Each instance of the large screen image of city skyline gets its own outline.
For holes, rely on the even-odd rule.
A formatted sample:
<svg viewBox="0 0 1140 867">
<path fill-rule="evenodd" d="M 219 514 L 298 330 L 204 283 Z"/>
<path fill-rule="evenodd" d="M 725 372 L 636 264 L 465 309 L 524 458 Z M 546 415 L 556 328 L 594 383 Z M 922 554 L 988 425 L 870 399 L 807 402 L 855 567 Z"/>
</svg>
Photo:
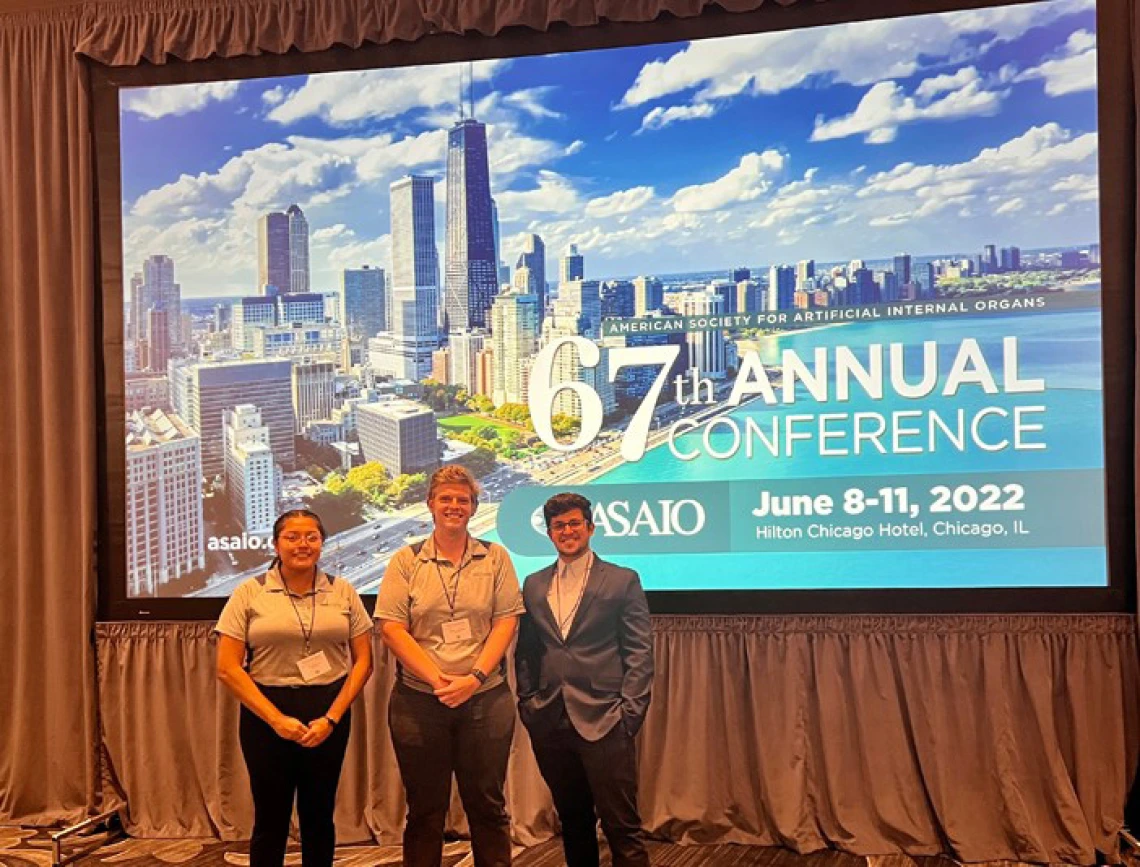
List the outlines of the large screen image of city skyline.
<svg viewBox="0 0 1140 867">
<path fill-rule="evenodd" d="M 329 528 L 322 566 L 373 593 L 394 550 L 430 531 L 425 479 L 445 462 L 469 466 L 484 487 L 472 533 L 507 544 L 522 575 L 554 557 L 535 509 L 555 490 L 580 490 L 596 502 L 597 548 L 639 569 L 647 590 L 832 589 L 1105 586 L 1095 2 L 1059 0 L 781 32 L 523 58 L 125 89 L 120 94 L 127 514 L 126 597 L 224 596 L 267 565 L 272 520 L 287 508 L 314 508 Z"/>
</svg>

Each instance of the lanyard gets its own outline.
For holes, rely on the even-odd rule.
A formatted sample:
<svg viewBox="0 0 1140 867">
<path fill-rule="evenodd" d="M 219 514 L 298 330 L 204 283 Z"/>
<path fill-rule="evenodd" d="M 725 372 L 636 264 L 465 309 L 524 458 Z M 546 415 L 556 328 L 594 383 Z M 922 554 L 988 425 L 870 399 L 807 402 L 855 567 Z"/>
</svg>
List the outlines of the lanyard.
<svg viewBox="0 0 1140 867">
<path fill-rule="evenodd" d="M 290 601 L 298 621 L 304 642 L 304 656 L 310 656 L 311 640 L 315 626 L 316 604 L 315 605 L 317 592 L 315 585 L 315 576 L 311 596 L 311 617 L 308 630 L 306 631 L 304 623 L 292 593 L 291 593 L 286 586 L 285 591 Z"/>
<path fill-rule="evenodd" d="M 449 608 L 449 620 L 454 620 L 458 595 L 459 586 L 459 582 L 462 570 L 466 564 L 467 560 L 467 541 L 465 540 L 464 550 L 457 568 L 454 575 L 453 589 L 450 595 L 439 564 L 438 555 L 435 559 L 435 564 L 437 573 L 443 592 L 444 596 Z"/>
<path fill-rule="evenodd" d="M 589 552 L 576 601 L 564 619 L 562 615 L 562 581 L 564 573 L 569 570 L 570 564 L 566 562 L 561 569 L 556 569 L 555 578 L 555 599 L 557 608 L 556 617 L 560 633 L 565 635 L 567 626 L 572 623 L 584 597 L 584 593 L 593 561 L 593 553 Z"/>
</svg>

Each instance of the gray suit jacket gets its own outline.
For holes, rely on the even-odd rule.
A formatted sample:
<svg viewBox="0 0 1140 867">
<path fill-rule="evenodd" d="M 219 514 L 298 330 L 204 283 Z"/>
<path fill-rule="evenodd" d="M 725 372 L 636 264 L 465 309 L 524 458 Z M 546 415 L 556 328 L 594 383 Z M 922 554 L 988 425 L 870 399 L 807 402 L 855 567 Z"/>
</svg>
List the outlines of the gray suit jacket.
<svg viewBox="0 0 1140 867">
<path fill-rule="evenodd" d="M 520 717 L 532 735 L 542 735 L 558 724 L 563 704 L 576 731 L 588 741 L 599 740 L 620 722 L 632 736 L 640 729 L 649 705 L 653 670 L 650 615 L 637 572 L 595 557 L 579 608 L 567 636 L 563 639 L 547 598 L 554 575 L 554 564 L 527 577 L 523 592 L 526 612 L 521 621 L 515 661 Z"/>
</svg>

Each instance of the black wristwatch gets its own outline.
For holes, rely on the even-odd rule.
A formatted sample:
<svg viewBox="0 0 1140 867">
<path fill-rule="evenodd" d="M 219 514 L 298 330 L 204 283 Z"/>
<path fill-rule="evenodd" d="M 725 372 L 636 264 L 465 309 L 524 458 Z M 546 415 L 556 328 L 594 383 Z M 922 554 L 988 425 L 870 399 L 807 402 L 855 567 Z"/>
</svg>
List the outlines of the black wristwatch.
<svg viewBox="0 0 1140 867">
<path fill-rule="evenodd" d="M 477 667 L 475 667 L 471 670 L 471 674 L 478 680 L 480 684 L 484 684 L 488 678 L 487 674 Z"/>
<path fill-rule="evenodd" d="M 335 728 L 338 722 L 338 721 L 327 714 L 322 717 L 330 724 L 331 727 Z"/>
</svg>

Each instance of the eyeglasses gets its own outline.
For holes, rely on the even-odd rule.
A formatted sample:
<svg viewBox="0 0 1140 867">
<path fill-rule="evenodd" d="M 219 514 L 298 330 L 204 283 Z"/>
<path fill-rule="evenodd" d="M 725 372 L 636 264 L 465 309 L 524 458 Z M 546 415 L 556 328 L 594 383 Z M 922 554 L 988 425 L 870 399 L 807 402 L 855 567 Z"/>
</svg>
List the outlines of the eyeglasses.
<svg viewBox="0 0 1140 867">
<path fill-rule="evenodd" d="M 550 525 L 550 531 L 553 533 L 559 533 L 565 530 L 577 531 L 585 526 L 586 522 L 580 518 L 563 522 L 552 522 Z"/>
<path fill-rule="evenodd" d="M 290 544 L 296 544 L 303 541 L 311 545 L 315 545 L 322 542 L 322 536 L 317 532 L 302 533 L 292 532 L 287 533 L 283 533 L 280 538 L 284 541 Z"/>
</svg>

